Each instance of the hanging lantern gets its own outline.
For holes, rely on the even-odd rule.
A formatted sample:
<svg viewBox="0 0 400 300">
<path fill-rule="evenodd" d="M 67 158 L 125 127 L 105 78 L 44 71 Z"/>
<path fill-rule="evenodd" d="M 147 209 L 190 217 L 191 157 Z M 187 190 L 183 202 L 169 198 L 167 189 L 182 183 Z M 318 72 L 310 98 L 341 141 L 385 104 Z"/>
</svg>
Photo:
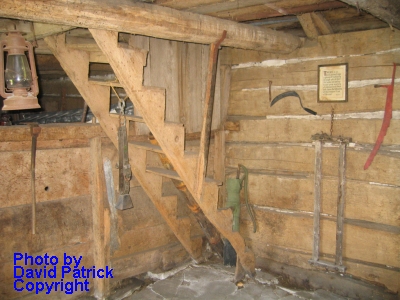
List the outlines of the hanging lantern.
<svg viewBox="0 0 400 300">
<path fill-rule="evenodd" d="M 32 45 L 23 38 L 20 32 L 14 31 L 8 33 L 6 39 L 0 42 L 1 51 L 0 56 L 0 95 L 5 98 L 2 110 L 12 110 L 35 109 L 40 108 L 37 97 L 39 91 L 36 70 Z M 29 62 L 25 53 L 27 52 L 29 56 Z M 4 63 L 4 59 L 6 59 L 6 63 Z"/>
</svg>

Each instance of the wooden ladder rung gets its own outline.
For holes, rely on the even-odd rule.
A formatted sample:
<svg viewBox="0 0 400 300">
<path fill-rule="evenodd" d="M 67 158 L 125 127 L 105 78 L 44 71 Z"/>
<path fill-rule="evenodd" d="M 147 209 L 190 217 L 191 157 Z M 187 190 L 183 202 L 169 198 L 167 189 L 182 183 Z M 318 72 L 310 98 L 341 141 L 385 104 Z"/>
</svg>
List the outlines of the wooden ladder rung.
<svg viewBox="0 0 400 300">
<path fill-rule="evenodd" d="M 144 122 L 143 118 L 139 116 L 125 115 L 126 120 L 137 122 L 144 123 Z M 110 113 L 109 116 L 115 118 L 119 118 L 120 116 L 119 114 L 115 113 Z"/>
<path fill-rule="evenodd" d="M 151 144 L 152 143 L 144 142 L 132 141 L 128 143 L 134 146 L 134 147 L 150 151 L 160 153 L 164 153 L 160 146 Z"/>
</svg>

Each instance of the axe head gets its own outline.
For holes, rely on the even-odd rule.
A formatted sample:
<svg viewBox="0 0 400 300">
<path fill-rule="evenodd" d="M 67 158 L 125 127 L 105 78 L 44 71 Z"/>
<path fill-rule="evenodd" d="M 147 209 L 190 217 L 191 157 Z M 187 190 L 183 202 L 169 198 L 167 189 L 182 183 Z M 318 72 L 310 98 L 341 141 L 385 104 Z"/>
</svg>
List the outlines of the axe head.
<svg viewBox="0 0 400 300">
<path fill-rule="evenodd" d="M 119 210 L 123 210 L 133 208 L 133 204 L 131 198 L 129 194 L 120 194 L 118 197 L 118 202 L 117 200 L 116 208 Z"/>
</svg>

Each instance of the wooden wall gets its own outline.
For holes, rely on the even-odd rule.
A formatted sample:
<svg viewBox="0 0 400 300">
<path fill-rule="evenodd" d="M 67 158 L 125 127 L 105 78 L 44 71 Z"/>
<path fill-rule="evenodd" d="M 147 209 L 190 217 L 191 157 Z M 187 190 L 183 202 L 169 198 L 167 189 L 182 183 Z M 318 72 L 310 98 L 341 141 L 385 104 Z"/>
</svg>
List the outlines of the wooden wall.
<svg viewBox="0 0 400 300">
<path fill-rule="evenodd" d="M 380 131 L 386 98 L 386 88 L 374 88 L 374 84 L 390 84 L 394 61 L 400 64 L 400 31 L 385 29 L 353 33 L 324 36 L 289 55 L 275 55 L 257 52 L 225 49 L 223 63 L 232 65 L 232 72 L 226 131 L 226 175 L 231 176 L 239 163 L 250 169 L 249 181 L 250 199 L 255 211 L 259 230 L 253 235 L 251 222 L 246 211 L 242 211 L 242 231 L 257 257 L 271 260 L 308 269 L 312 268 L 307 261 L 312 257 L 313 235 L 314 183 L 314 163 L 315 155 L 311 135 L 323 132 L 330 134 L 331 109 L 334 108 L 333 136 L 351 137 L 354 141 L 348 148 L 347 155 L 344 238 L 343 243 L 344 264 L 348 275 L 381 285 L 393 292 L 398 292 L 400 264 L 399 254 L 400 244 L 399 202 L 400 198 L 400 134 L 400 80 L 396 79 L 393 103 L 393 118 L 381 149 L 368 170 L 362 169 Z M 332 261 L 335 253 L 336 211 L 338 176 L 338 148 L 326 143 L 323 152 L 321 247 L 322 259 Z M 318 65 L 347 63 L 349 80 L 348 103 L 317 103 L 317 91 Z M 301 97 L 304 106 L 316 111 L 318 116 L 311 116 L 301 109 L 298 99 L 292 97 L 281 100 L 270 108 L 269 81 L 272 81 L 272 98 L 287 90 L 296 90 Z"/>
<path fill-rule="evenodd" d="M 170 122 L 176 122 L 184 124 L 186 133 L 198 132 L 201 130 L 206 83 L 209 52 L 209 47 L 205 45 L 172 41 L 165 40 L 141 36 L 132 35 L 129 41 L 130 46 L 137 47 L 148 51 L 147 64 L 144 68 L 144 77 L 143 84 L 146 86 L 154 86 L 166 89 L 166 112 L 165 119 Z M 220 76 L 218 71 L 217 78 L 212 129 L 216 129 L 220 127 L 221 121 L 220 113 L 221 109 L 220 103 Z M 137 132 L 142 134 L 148 132 L 149 129 L 143 128 Z"/>
<path fill-rule="evenodd" d="M 179 42 L 134 35 L 121 35 L 122 41 L 131 45 L 148 51 L 147 63 L 144 69 L 143 85 L 148 86 L 154 86 L 166 89 L 166 121 L 177 122 L 184 124 L 187 133 L 199 132 L 201 130 L 204 99 L 205 95 L 209 50 L 207 45 Z M 37 55 L 40 84 L 40 102 L 44 111 L 56 111 L 83 108 L 83 99 L 72 83 L 66 75 L 57 61 L 52 55 Z M 92 63 L 90 70 L 90 76 L 95 80 L 103 80 L 113 78 L 113 71 L 108 64 Z M 213 129 L 219 128 L 221 124 L 220 109 L 220 71 L 217 75 L 216 91 L 213 120 Z M 148 134 L 148 128 L 143 124 L 137 124 L 137 134 Z M 85 41 L 92 41 L 87 45 L 88 51 L 93 51 L 93 39 Z M 111 102 L 116 103 L 117 99 L 111 90 Z M 126 96 L 125 91 L 116 89 L 122 98 Z M 77 46 L 71 44 L 70 38 L 66 42 L 70 47 Z M 135 111 L 135 115 L 140 115 L 140 111 Z M 77 30 L 83 35 L 82 30 Z M 75 31 L 71 31 L 72 36 Z"/>
<path fill-rule="evenodd" d="M 149 271 L 167 270 L 188 259 L 188 255 L 134 178 L 131 182 L 131 195 L 135 208 L 124 211 L 112 211 L 105 195 L 103 204 L 106 214 L 104 224 L 104 240 L 94 234 L 92 209 L 93 205 L 92 195 L 93 171 L 91 164 L 90 140 L 97 136 L 102 136 L 102 158 L 110 160 L 113 169 L 114 185 L 118 184 L 117 171 L 114 167 L 117 161 L 117 154 L 114 147 L 98 125 L 76 124 L 62 125 L 41 125 L 42 131 L 39 136 L 36 164 L 37 234 L 31 234 L 30 139 L 29 127 L 24 126 L 0 127 L 0 299 L 11 299 L 25 296 L 26 292 L 17 293 L 13 287 L 13 255 L 16 251 L 33 255 L 56 255 L 61 259 L 64 252 L 70 255 L 83 255 L 83 265 L 89 268 L 96 264 L 93 257 L 95 240 L 99 239 L 104 245 L 106 263 L 114 269 L 115 279 L 108 283 L 112 286 L 119 280 Z M 65 299 L 69 296 L 62 293 L 53 295 L 51 299 Z M 28 299 L 42 299 L 42 295 L 35 296 L 31 294 Z M 166 187 L 166 191 L 173 193 L 173 189 Z M 107 239 L 113 246 L 107 247 Z M 93 288 L 92 280 L 89 287 Z"/>
</svg>

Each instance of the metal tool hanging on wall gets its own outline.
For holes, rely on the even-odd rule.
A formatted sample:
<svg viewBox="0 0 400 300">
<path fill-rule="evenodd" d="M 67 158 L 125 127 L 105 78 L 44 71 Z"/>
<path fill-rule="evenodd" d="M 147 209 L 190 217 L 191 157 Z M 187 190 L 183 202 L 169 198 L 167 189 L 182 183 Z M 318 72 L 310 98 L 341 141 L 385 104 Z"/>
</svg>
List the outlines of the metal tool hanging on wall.
<svg viewBox="0 0 400 300">
<path fill-rule="evenodd" d="M 393 70 L 392 75 L 391 84 L 387 85 L 375 85 L 374 88 L 383 87 L 387 89 L 386 105 L 385 106 L 384 116 L 380 132 L 377 139 L 373 149 L 370 154 L 364 166 L 364 170 L 367 170 L 372 163 L 383 141 L 391 122 L 392 114 L 392 106 L 394 90 L 395 82 L 396 66 L 400 64 L 393 63 Z"/>
<path fill-rule="evenodd" d="M 36 234 L 36 199 L 35 180 L 35 166 L 36 156 L 37 138 L 41 131 L 41 128 L 37 125 L 39 124 L 29 124 L 30 128 L 31 138 L 32 136 L 31 153 L 31 185 L 32 207 L 32 234 Z"/>
<path fill-rule="evenodd" d="M 291 96 L 296 97 L 299 99 L 301 107 L 308 113 L 313 115 L 317 115 L 317 112 L 305 107 L 302 105 L 302 101 L 300 97 L 297 92 L 293 91 L 290 91 L 280 94 L 274 98 L 270 104 L 270 108 L 271 107 L 280 100 L 287 97 Z"/>
<path fill-rule="evenodd" d="M 240 192 L 243 186 L 244 188 L 244 194 L 246 207 L 253 223 L 253 232 L 255 233 L 257 228 L 255 219 L 254 214 L 249 204 L 248 197 L 248 172 L 247 168 L 240 164 L 238 166 L 236 178 L 228 178 L 226 183 L 227 189 L 227 198 L 226 207 L 233 209 L 233 218 L 232 231 L 237 232 L 239 231 L 240 213 L 240 208 L 241 204 L 240 199 Z M 243 169 L 244 175 L 240 179 L 240 173 Z"/>
<path fill-rule="evenodd" d="M 121 99 L 118 94 L 113 87 L 112 88 L 118 99 L 118 106 L 120 115 L 119 117 L 118 140 L 118 147 L 119 161 L 118 165 L 119 173 L 119 193 L 116 208 L 120 210 L 128 209 L 133 207 L 132 200 L 129 193 L 130 191 L 130 181 L 132 176 L 131 167 L 129 163 L 128 148 L 127 133 L 126 124 L 126 120 L 124 112 L 125 110 L 125 100 L 128 98 Z"/>
</svg>

